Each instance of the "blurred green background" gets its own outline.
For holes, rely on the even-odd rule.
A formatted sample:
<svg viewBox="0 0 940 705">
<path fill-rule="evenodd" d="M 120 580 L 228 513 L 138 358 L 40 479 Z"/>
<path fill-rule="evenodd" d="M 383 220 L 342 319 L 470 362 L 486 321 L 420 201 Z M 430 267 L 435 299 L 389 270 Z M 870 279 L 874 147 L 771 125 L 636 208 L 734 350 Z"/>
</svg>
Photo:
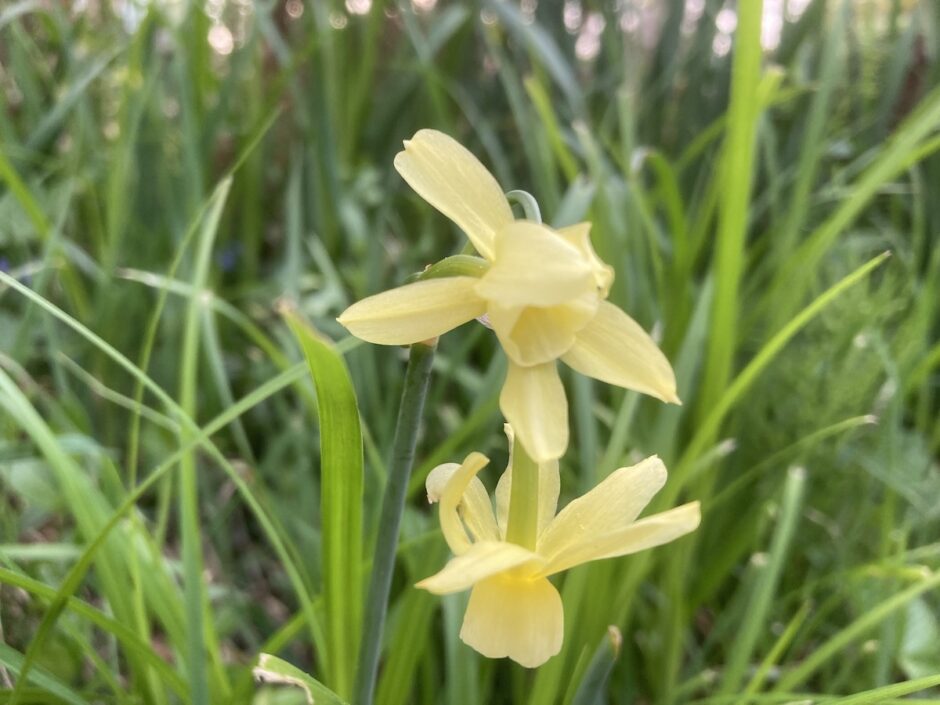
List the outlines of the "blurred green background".
<svg viewBox="0 0 940 705">
<path fill-rule="evenodd" d="M 484 480 L 492 490 L 507 455 L 496 401 L 505 365 L 487 329 L 470 324 L 441 340 L 400 548 L 377 703 L 770 703 L 790 700 L 892 702 L 911 692 L 940 703 L 940 471 L 940 335 L 940 9 L 934 0 L 529 0 L 515 1 L 271 0 L 1 0 L 0 5 L 0 271 L 0 456 L 0 701 L 9 702 L 25 657 L 31 667 L 18 702 L 296 702 L 299 691 L 254 688 L 249 668 L 259 650 L 277 653 L 337 690 L 322 637 L 331 621 L 323 605 L 317 421 L 313 390 L 299 350 L 275 310 L 278 299 L 290 300 L 315 327 L 340 342 L 358 392 L 365 442 L 365 554 L 348 556 L 367 570 L 404 369 L 404 350 L 356 344 L 333 319 L 345 306 L 463 248 L 465 237 L 409 190 L 391 166 L 402 141 L 424 126 L 446 131 L 476 153 L 506 188 L 531 191 L 554 226 L 591 219 L 596 250 L 617 272 L 611 298 L 660 339 L 678 374 L 681 409 L 568 375 L 573 445 L 562 462 L 563 503 L 616 468 L 657 452 L 672 472 L 657 508 L 688 498 L 703 502 L 703 524 L 695 535 L 662 550 L 577 568 L 559 581 L 567 613 L 564 651 L 536 672 L 479 657 L 457 640 L 466 594 L 441 599 L 410 587 L 442 566 L 448 554 L 421 488 L 429 468 L 479 449 L 494 460 Z M 157 469 L 164 473 L 138 497 L 131 493 Z M 607 625 L 619 628 L 623 645 L 611 651 Z M 198 453 L 190 442 L 215 421 Z M 133 363 L 122 369 L 107 346 Z M 31 301 L 9 278 L 37 293 Z"/>
</svg>

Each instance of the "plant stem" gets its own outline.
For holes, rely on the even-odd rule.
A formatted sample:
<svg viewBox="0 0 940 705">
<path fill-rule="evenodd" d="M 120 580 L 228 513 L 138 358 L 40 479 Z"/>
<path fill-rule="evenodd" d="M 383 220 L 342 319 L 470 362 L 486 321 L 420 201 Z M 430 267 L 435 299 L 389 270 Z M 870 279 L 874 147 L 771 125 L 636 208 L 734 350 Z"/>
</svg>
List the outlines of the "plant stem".
<svg viewBox="0 0 940 705">
<path fill-rule="evenodd" d="M 516 440 L 513 447 L 512 468 L 512 478 L 510 494 L 510 502 L 506 540 L 532 550 L 536 549 L 538 517 L 539 466 L 528 454 L 521 442 Z"/>
<path fill-rule="evenodd" d="M 391 460 L 379 523 L 365 616 L 363 637 L 360 645 L 354 702 L 358 705 L 372 705 L 379 658 L 400 527 L 414 456 L 418 428 L 423 409 L 436 345 L 435 341 L 412 345 L 399 410 Z"/>
<path fill-rule="evenodd" d="M 516 202 L 522 207 L 525 214 L 525 218 L 536 223 L 542 223 L 541 213 L 537 202 L 533 196 L 527 192 L 522 190 L 513 190 L 505 194 L 508 199 Z"/>
</svg>

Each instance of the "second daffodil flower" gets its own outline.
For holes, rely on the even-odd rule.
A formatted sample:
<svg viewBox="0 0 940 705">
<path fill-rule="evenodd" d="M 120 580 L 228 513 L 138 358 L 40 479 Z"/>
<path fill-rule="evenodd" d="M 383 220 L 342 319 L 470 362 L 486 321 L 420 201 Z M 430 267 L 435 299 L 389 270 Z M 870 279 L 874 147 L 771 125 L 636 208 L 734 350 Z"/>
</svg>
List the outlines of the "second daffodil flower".
<svg viewBox="0 0 940 705">
<path fill-rule="evenodd" d="M 473 452 L 460 464 L 439 465 L 427 477 L 428 500 L 440 503 L 440 523 L 445 538 L 455 557 L 439 572 L 416 585 L 438 595 L 472 589 L 460 634 L 462 641 L 489 658 L 508 657 L 525 667 L 537 667 L 559 652 L 562 643 L 564 618 L 561 597 L 547 577 L 589 561 L 626 555 L 667 543 L 695 529 L 701 520 L 698 501 L 638 520 L 641 511 L 665 483 L 667 472 L 659 457 L 652 456 L 633 466 L 618 469 L 585 495 L 572 501 L 556 515 L 559 486 L 557 460 L 538 464 L 537 535 L 533 549 L 506 541 L 512 480 L 512 458 L 496 489 L 496 516 L 486 490 L 476 474 L 489 462 L 483 454 Z"/>
<path fill-rule="evenodd" d="M 418 194 L 458 225 L 466 234 L 483 259 L 474 276 L 449 276 L 418 281 L 365 299 L 349 307 L 338 319 L 353 335 L 375 344 L 406 345 L 433 338 L 470 320 L 485 317 L 511 361 L 499 404 L 532 458 L 542 461 L 560 457 L 568 446 L 567 400 L 556 368 L 557 358 L 587 376 L 677 403 L 675 377 L 670 364 L 646 332 L 622 310 L 606 301 L 614 271 L 599 259 L 591 246 L 588 222 L 556 230 L 532 221 L 515 220 L 507 199 L 496 180 L 472 154 L 449 136 L 433 130 L 420 130 L 395 158 L 395 167 Z"/>
</svg>

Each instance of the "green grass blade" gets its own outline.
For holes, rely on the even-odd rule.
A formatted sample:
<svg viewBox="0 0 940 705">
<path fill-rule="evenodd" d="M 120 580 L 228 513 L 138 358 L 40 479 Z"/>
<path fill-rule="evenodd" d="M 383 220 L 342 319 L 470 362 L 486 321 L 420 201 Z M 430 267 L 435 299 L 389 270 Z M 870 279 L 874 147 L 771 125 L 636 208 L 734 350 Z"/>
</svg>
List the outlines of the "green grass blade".
<svg viewBox="0 0 940 705">
<path fill-rule="evenodd" d="M 789 622 L 778 638 L 754 672 L 744 691 L 744 695 L 753 695 L 759 691 L 773 668 L 777 666 L 786 649 L 790 646 L 797 633 L 805 622 L 811 608 L 810 603 L 805 602 Z"/>
<path fill-rule="evenodd" d="M 168 407 L 186 429 L 193 432 L 227 474 L 260 522 L 289 576 L 291 583 L 307 613 L 308 622 L 315 642 L 320 641 L 316 626 L 318 621 L 312 611 L 312 603 L 303 580 L 277 531 L 241 477 L 224 456 L 207 438 L 202 439 L 200 431 L 193 421 L 165 391 L 123 355 L 85 326 L 5 273 L 0 270 L 0 282 L 17 291 L 69 326 L 111 358 Z M 49 636 L 56 620 L 64 607 L 66 598 L 74 593 L 91 564 L 94 554 L 103 543 L 122 515 L 170 466 L 164 463 L 159 474 L 155 472 L 126 499 L 94 538 L 62 584 L 57 597 L 45 614 L 27 653 L 23 669 L 27 671 L 42 645 Z M 198 444 L 190 440 L 170 459 L 175 463 Z M 221 418 L 232 419 L 238 415 L 223 414 Z M 246 399 L 257 400 L 255 395 L 249 395 Z M 0 381 L 5 377 L 0 369 Z"/>
<path fill-rule="evenodd" d="M 287 662 L 270 654 L 261 653 L 253 670 L 256 679 L 262 683 L 271 683 L 288 685 L 300 688 L 304 691 L 307 702 L 311 705 L 346 705 L 345 701 L 314 678 Z"/>
<path fill-rule="evenodd" d="M 801 511 L 807 472 L 801 468 L 794 468 L 789 471 L 785 485 L 778 521 L 769 552 L 761 561 L 759 573 L 748 598 L 744 612 L 747 618 L 732 644 L 724 669 L 718 694 L 729 694 L 738 690 L 760 638 L 766 635 L 766 624 L 783 567 L 789 552 L 791 542 Z"/>
<path fill-rule="evenodd" d="M 324 589 L 328 650 L 323 656 L 329 675 L 328 683 L 343 697 L 349 697 L 353 687 L 362 621 L 363 581 L 361 566 L 363 534 L 362 522 L 363 492 L 363 454 L 358 405 L 350 376 L 342 357 L 331 343 L 327 342 L 292 312 L 284 311 L 284 317 L 304 352 L 316 388 L 320 438 L 320 470 Z"/>
<path fill-rule="evenodd" d="M 825 308 L 850 288 L 861 281 L 888 258 L 890 253 L 886 252 L 877 256 L 843 278 L 820 295 L 784 326 L 766 343 L 750 362 L 735 378 L 717 401 L 696 431 L 672 477 L 672 492 L 666 487 L 673 500 L 679 488 L 687 481 L 691 463 L 707 448 L 709 439 L 714 437 L 726 415 L 744 393 L 780 352 L 787 342 Z"/>
<path fill-rule="evenodd" d="M 622 643 L 622 637 L 618 629 L 614 627 L 610 627 L 601 640 L 572 700 L 570 705 L 593 705 L 604 700 L 604 695 L 607 691 L 609 679 L 614 666 L 620 654 Z"/>
<path fill-rule="evenodd" d="M 884 620 L 919 596 L 940 586 L 940 572 L 927 573 L 922 580 L 876 605 L 847 626 L 840 630 L 812 652 L 797 666 L 783 675 L 776 685 L 774 691 L 788 691 L 803 683 L 809 678 L 823 665 L 840 654 L 845 648 Z"/>
<path fill-rule="evenodd" d="M 168 684 L 179 697 L 187 697 L 187 688 L 185 682 L 160 655 L 155 652 L 151 645 L 141 640 L 134 631 L 96 608 L 74 597 L 69 597 L 65 607 L 94 624 L 104 631 L 113 635 L 129 650 L 134 652 L 139 658 L 146 661 L 163 683 Z M 54 600 L 57 594 L 56 590 L 36 580 L 4 568 L 0 568 L 0 582 L 17 587 L 46 600 Z"/>
<path fill-rule="evenodd" d="M 743 270 L 750 201 L 755 166 L 757 125 L 759 116 L 760 71 L 762 55 L 760 42 L 763 1 L 753 0 L 740 4 L 738 14 L 732 75 L 731 97 L 724 149 L 719 175 L 722 184 L 715 258 L 713 267 L 715 287 L 703 382 L 698 401 L 701 416 L 709 409 L 726 386 L 732 372 L 741 279 Z"/>
<path fill-rule="evenodd" d="M 886 145 L 880 149 L 876 157 L 850 186 L 846 197 L 835 211 L 804 240 L 779 271 L 772 296 L 767 297 L 766 301 L 772 301 L 778 318 L 789 314 L 799 303 L 826 252 L 832 247 L 841 233 L 851 224 L 885 184 L 911 165 L 912 154 L 923 160 L 927 155 L 920 150 L 923 144 L 940 125 L 940 87 L 925 97 L 918 110 L 901 125 Z M 940 149 L 940 141 L 931 139 L 932 149 Z"/>
<path fill-rule="evenodd" d="M 934 688 L 940 684 L 940 675 L 934 675 L 865 691 L 843 698 L 838 698 L 827 701 L 827 705 L 873 705 L 928 689 Z M 921 703 L 921 699 L 907 699 L 902 702 L 908 702 Z"/>
<path fill-rule="evenodd" d="M 179 505 L 180 529 L 182 537 L 183 574 L 187 637 L 186 666 L 191 691 L 190 696 L 194 705 L 208 705 L 210 689 L 206 653 L 207 643 L 215 653 L 217 648 L 213 634 L 211 614 L 203 580 L 203 562 L 195 456 L 188 452 L 181 459 Z M 187 417 L 194 418 L 196 414 L 197 374 L 200 312 L 202 308 L 202 300 L 194 297 L 190 300 L 186 315 L 180 365 L 180 408 Z M 231 184 L 231 177 L 222 181 L 213 194 L 198 242 L 193 280 L 193 286 L 198 289 L 205 289 L 213 244 Z M 184 428 L 179 436 L 184 445 L 191 439 L 192 429 Z"/>
<path fill-rule="evenodd" d="M 29 675 L 29 680 L 40 687 L 46 692 L 71 705 L 89 705 L 89 701 L 83 698 L 52 675 L 45 671 L 34 667 Z M 24 660 L 24 656 L 8 645 L 0 643 L 0 664 L 14 674 L 19 674 Z"/>
</svg>

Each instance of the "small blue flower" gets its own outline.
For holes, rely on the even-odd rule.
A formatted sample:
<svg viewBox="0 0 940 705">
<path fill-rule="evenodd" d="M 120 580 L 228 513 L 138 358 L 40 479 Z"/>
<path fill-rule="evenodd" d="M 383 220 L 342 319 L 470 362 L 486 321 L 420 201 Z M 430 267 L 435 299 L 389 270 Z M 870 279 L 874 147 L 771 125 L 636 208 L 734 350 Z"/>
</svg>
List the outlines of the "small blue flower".
<svg viewBox="0 0 940 705">
<path fill-rule="evenodd" d="M 242 255 L 242 243 L 238 242 L 234 242 L 225 246 L 216 256 L 216 261 L 221 270 L 226 273 L 234 271 Z"/>
</svg>

